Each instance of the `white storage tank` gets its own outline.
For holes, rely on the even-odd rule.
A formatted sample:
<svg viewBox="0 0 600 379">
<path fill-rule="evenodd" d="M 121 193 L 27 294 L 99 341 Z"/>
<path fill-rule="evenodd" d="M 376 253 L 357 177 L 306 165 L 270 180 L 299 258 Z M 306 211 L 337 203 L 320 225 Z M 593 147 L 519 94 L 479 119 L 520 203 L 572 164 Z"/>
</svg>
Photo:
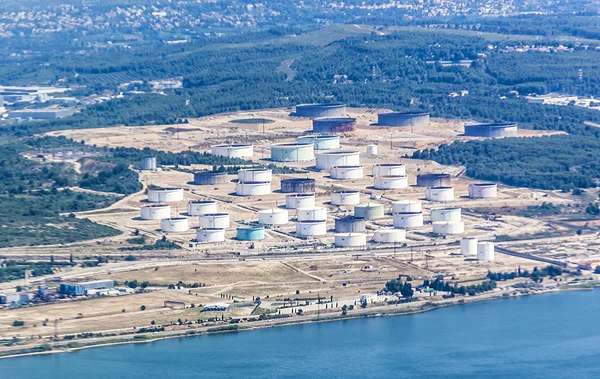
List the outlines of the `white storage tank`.
<svg viewBox="0 0 600 379">
<path fill-rule="evenodd" d="M 153 157 L 145 157 L 141 159 L 140 166 L 141 170 L 150 170 L 155 171 L 157 168 L 157 160 L 155 156 L 151 156 Z"/>
<path fill-rule="evenodd" d="M 356 205 L 360 204 L 360 192 L 356 190 L 338 190 L 331 193 L 331 204 L 339 206 Z"/>
<path fill-rule="evenodd" d="M 374 188 L 381 190 L 391 190 L 408 188 L 408 178 L 405 174 L 404 176 L 382 176 L 374 178 Z"/>
<path fill-rule="evenodd" d="M 310 208 L 297 208 L 297 221 L 318 220 L 327 220 L 327 208 L 321 207 L 314 207 Z"/>
<path fill-rule="evenodd" d="M 314 145 L 311 143 L 277 143 L 271 145 L 271 160 L 278 162 L 296 162 L 309 161 L 314 159 Z"/>
<path fill-rule="evenodd" d="M 243 183 L 236 183 L 236 194 L 239 196 L 256 196 L 267 195 L 271 193 L 271 182 L 247 182 Z"/>
<path fill-rule="evenodd" d="M 400 200 L 392 203 L 392 213 L 408 213 L 421 212 L 422 210 L 421 202 L 414 200 Z"/>
<path fill-rule="evenodd" d="M 196 241 L 202 243 L 219 242 L 223 242 L 225 239 L 225 230 L 218 228 L 208 228 L 204 229 L 198 229 L 196 235 Z"/>
<path fill-rule="evenodd" d="M 477 255 L 478 245 L 478 239 L 475 237 L 465 237 L 461 239 L 460 246 L 460 250 L 462 255 L 467 257 L 471 256 L 475 256 Z"/>
<path fill-rule="evenodd" d="M 225 213 L 214 213 L 212 214 L 206 214 L 199 216 L 199 224 L 200 228 L 207 229 L 217 228 L 218 229 L 226 229 L 230 227 L 230 218 L 229 214 Z"/>
<path fill-rule="evenodd" d="M 393 243 L 402 242 L 406 240 L 406 231 L 403 229 L 379 229 L 374 232 L 373 241 L 379 243 Z"/>
<path fill-rule="evenodd" d="M 253 182 L 272 182 L 272 169 L 254 168 L 248 168 L 246 169 L 240 169 L 238 172 L 238 181 L 242 183 Z"/>
<path fill-rule="evenodd" d="M 318 153 L 316 156 L 316 168 L 319 170 L 329 170 L 335 166 L 360 166 L 360 156 L 359 152 L 355 151 L 333 151 L 329 152 Z"/>
<path fill-rule="evenodd" d="M 287 209 L 274 208 L 273 209 L 263 210 L 258 212 L 258 222 L 263 225 L 270 225 L 274 226 L 283 225 L 287 224 L 289 220 L 289 215 Z"/>
<path fill-rule="evenodd" d="M 431 210 L 431 219 L 433 222 L 438 221 L 461 221 L 461 208 L 455 207 L 451 208 L 439 208 Z"/>
<path fill-rule="evenodd" d="M 367 242 L 366 234 L 362 233 L 338 233 L 334 235 L 334 243 L 336 247 L 362 247 L 366 246 Z"/>
<path fill-rule="evenodd" d="M 371 144 L 367 145 L 367 155 L 371 156 L 375 156 L 378 155 L 378 145 L 374 144 Z"/>
<path fill-rule="evenodd" d="M 372 172 L 372 177 L 385 176 L 406 176 L 406 167 L 404 164 L 396 163 L 389 163 L 387 164 L 377 164 L 373 165 Z"/>
<path fill-rule="evenodd" d="M 321 236 L 327 234 L 327 228 L 325 220 L 307 220 L 305 221 L 300 221 L 296 223 L 296 234 L 299 236 L 309 237 L 312 236 Z"/>
<path fill-rule="evenodd" d="M 468 189 L 468 194 L 470 198 L 480 199 L 487 198 L 493 198 L 497 197 L 497 183 L 476 183 L 474 184 L 469 184 Z"/>
<path fill-rule="evenodd" d="M 372 203 L 368 203 L 364 204 L 359 204 L 354 207 L 354 216 L 358 218 L 363 218 L 368 220 L 372 220 L 384 217 L 385 211 L 384 213 L 384 208 L 382 204 Z"/>
<path fill-rule="evenodd" d="M 454 187 L 427 187 L 425 193 L 426 191 L 426 199 L 430 201 L 445 202 L 454 200 Z"/>
<path fill-rule="evenodd" d="M 477 245 L 477 260 L 482 261 L 493 261 L 495 257 L 494 244 L 491 242 L 479 242 Z"/>
<path fill-rule="evenodd" d="M 433 229 L 433 234 L 448 235 L 453 235 L 460 234 L 464 233 L 464 223 L 460 221 L 436 221 L 432 223 Z"/>
<path fill-rule="evenodd" d="M 217 202 L 212 200 L 197 200 L 188 202 L 187 207 L 187 214 L 190 216 L 198 216 L 213 213 L 217 213 Z"/>
<path fill-rule="evenodd" d="M 169 218 L 171 215 L 171 206 L 164 204 L 157 204 L 155 205 L 150 205 L 141 207 L 140 214 L 140 218 L 143 220 L 159 220 Z"/>
<path fill-rule="evenodd" d="M 421 227 L 423 226 L 423 212 L 412 212 L 410 213 L 393 213 L 393 224 L 394 228 L 399 228 L 403 229 Z"/>
<path fill-rule="evenodd" d="M 340 137 L 335 135 L 319 134 L 315 134 L 313 135 L 309 135 L 298 137 L 298 142 L 303 143 L 314 144 L 314 151 L 323 150 L 340 149 Z"/>
<path fill-rule="evenodd" d="M 330 169 L 330 176 L 332 179 L 345 180 L 350 180 L 361 179 L 364 175 L 364 171 L 362 166 L 335 166 Z"/>
<path fill-rule="evenodd" d="M 176 202 L 184 200 L 184 192 L 182 188 L 148 188 L 147 192 L 148 202 Z"/>
<path fill-rule="evenodd" d="M 286 208 L 289 209 L 307 208 L 311 208 L 315 206 L 315 194 L 302 194 L 294 194 L 286 195 Z"/>
<path fill-rule="evenodd" d="M 188 231 L 189 227 L 189 222 L 187 218 L 183 217 L 176 218 L 170 218 L 162 219 L 160 224 L 161 226 L 161 231 L 167 233 L 171 233 L 184 232 Z"/>
<path fill-rule="evenodd" d="M 253 145 L 249 144 L 223 144 L 211 146 L 211 155 L 223 156 L 231 158 L 251 158 L 254 154 L 253 149 Z"/>
</svg>

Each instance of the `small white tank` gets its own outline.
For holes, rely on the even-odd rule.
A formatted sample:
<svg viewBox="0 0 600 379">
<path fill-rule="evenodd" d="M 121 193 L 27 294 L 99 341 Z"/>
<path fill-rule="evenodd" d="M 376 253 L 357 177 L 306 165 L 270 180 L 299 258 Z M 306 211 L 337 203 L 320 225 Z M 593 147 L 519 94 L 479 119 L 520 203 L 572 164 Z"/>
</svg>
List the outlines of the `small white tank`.
<svg viewBox="0 0 600 379">
<path fill-rule="evenodd" d="M 286 196 L 286 208 L 289 209 L 307 208 L 311 208 L 315 206 L 315 194 L 291 194 Z"/>
<path fill-rule="evenodd" d="M 392 213 L 407 213 L 422 212 L 421 202 L 414 200 L 400 200 L 392 203 Z"/>
<path fill-rule="evenodd" d="M 405 174 L 404 176 L 382 176 L 374 178 L 374 188 L 381 190 L 391 190 L 408 188 L 408 178 Z"/>
<path fill-rule="evenodd" d="M 426 191 L 426 199 L 430 201 L 444 202 L 449 201 L 454 201 L 454 191 L 453 187 L 427 187 L 425 193 Z"/>
<path fill-rule="evenodd" d="M 229 214 L 225 213 L 216 213 L 212 214 L 206 214 L 199 216 L 199 224 L 200 228 L 205 229 L 210 229 L 214 228 L 221 229 L 226 229 L 230 227 L 230 218 Z"/>
<path fill-rule="evenodd" d="M 155 156 L 151 156 L 153 157 L 145 157 L 141 159 L 140 166 L 141 170 L 149 170 L 156 171 L 157 169 L 157 160 Z"/>
<path fill-rule="evenodd" d="M 491 242 L 479 242 L 477 245 L 477 260 L 482 261 L 493 261 L 495 257 L 494 244 Z"/>
<path fill-rule="evenodd" d="M 393 213 L 393 224 L 394 228 L 399 228 L 403 229 L 421 227 L 423 226 L 423 212 L 412 212 L 410 213 Z"/>
<path fill-rule="evenodd" d="M 455 235 L 464 233 L 464 223 L 460 221 L 437 221 L 432 223 L 433 229 L 433 234 L 448 235 Z"/>
<path fill-rule="evenodd" d="M 360 179 L 364 177 L 364 171 L 362 166 L 333 166 L 330 171 L 330 176 L 332 179 L 343 180 L 351 180 Z"/>
<path fill-rule="evenodd" d="M 220 242 L 224 242 L 225 238 L 225 229 L 212 228 L 210 229 L 198 229 L 196 235 L 196 241 L 201 243 Z"/>
<path fill-rule="evenodd" d="M 478 245 L 478 239 L 475 237 L 465 237 L 461 239 L 460 246 L 461 254 L 466 257 L 472 257 L 477 255 Z"/>
<path fill-rule="evenodd" d="M 184 200 L 184 192 L 182 188 L 148 188 L 147 191 L 148 202 L 176 202 Z"/>
<path fill-rule="evenodd" d="M 406 167 L 404 164 L 396 163 L 397 164 L 391 163 L 386 164 L 377 164 L 373 165 L 372 172 L 373 177 L 386 176 L 406 176 Z"/>
<path fill-rule="evenodd" d="M 165 233 L 173 233 L 184 232 L 188 231 L 189 227 L 189 222 L 187 218 L 183 218 L 179 217 L 180 218 L 169 218 L 161 220 L 161 231 Z"/>
<path fill-rule="evenodd" d="M 258 222 L 263 225 L 270 225 L 275 226 L 288 224 L 289 220 L 289 215 L 287 209 L 272 208 L 274 209 L 263 210 L 258 212 Z"/>
<path fill-rule="evenodd" d="M 339 190 L 331 193 L 331 204 L 334 205 L 341 206 L 356 205 L 360 204 L 360 192 L 356 190 Z"/>
<path fill-rule="evenodd" d="M 361 247 L 366 246 L 366 234 L 362 233 L 338 233 L 334 235 L 334 243 L 336 247 Z"/>
<path fill-rule="evenodd" d="M 497 197 L 497 184 L 493 183 L 476 183 L 474 184 L 469 184 L 468 189 L 468 193 L 470 198 L 480 199 L 481 198 L 493 198 Z"/>
<path fill-rule="evenodd" d="M 206 214 L 216 213 L 218 212 L 217 207 L 217 202 L 212 200 L 199 200 L 197 201 L 192 201 L 188 202 L 187 207 L 187 214 L 190 216 L 198 216 Z"/>
<path fill-rule="evenodd" d="M 171 214 L 171 206 L 164 204 L 157 204 L 155 205 L 150 205 L 141 207 L 140 214 L 140 218 L 143 220 L 160 220 L 170 218 Z"/>
<path fill-rule="evenodd" d="M 406 231 L 403 229 L 379 229 L 374 232 L 373 241 L 379 243 L 393 243 L 402 242 L 406 240 Z"/>
<path fill-rule="evenodd" d="M 236 184 L 236 194 L 239 196 L 258 196 L 267 195 L 271 193 L 271 182 L 251 182 L 241 183 L 241 182 Z"/>
<path fill-rule="evenodd" d="M 431 219 L 433 222 L 440 221 L 461 221 L 461 208 L 456 207 L 452 208 L 439 208 L 431 210 Z"/>
<path fill-rule="evenodd" d="M 247 169 L 240 169 L 238 172 L 238 181 L 242 183 L 253 182 L 272 182 L 272 169 L 252 168 Z"/>
<path fill-rule="evenodd" d="M 315 236 L 321 236 L 326 234 L 327 230 L 326 221 L 322 220 L 309 220 L 305 221 L 300 221 L 296 223 L 296 235 L 306 237 Z"/>
<path fill-rule="evenodd" d="M 374 144 L 371 144 L 367 145 L 367 155 L 371 156 L 375 156 L 378 155 L 378 145 Z"/>
<path fill-rule="evenodd" d="M 323 207 L 314 207 L 310 208 L 297 208 L 297 221 L 320 220 L 327 220 L 327 209 Z"/>
</svg>

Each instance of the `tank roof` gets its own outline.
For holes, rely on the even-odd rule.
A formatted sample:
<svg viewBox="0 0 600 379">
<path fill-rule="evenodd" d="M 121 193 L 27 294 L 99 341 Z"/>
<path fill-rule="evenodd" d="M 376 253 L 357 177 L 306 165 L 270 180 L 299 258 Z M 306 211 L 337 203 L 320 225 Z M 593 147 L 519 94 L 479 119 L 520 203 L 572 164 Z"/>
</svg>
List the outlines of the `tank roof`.
<svg viewBox="0 0 600 379">
<path fill-rule="evenodd" d="M 360 191 L 358 190 L 334 190 L 333 193 L 360 193 Z"/>
<path fill-rule="evenodd" d="M 187 220 L 187 218 L 185 217 L 171 217 L 169 218 L 163 219 L 163 220 L 180 221 Z"/>
<path fill-rule="evenodd" d="M 288 178 L 286 179 L 282 179 L 281 182 L 287 182 L 285 183 L 296 182 L 300 183 L 303 182 L 315 182 L 315 179 L 311 178 Z"/>
<path fill-rule="evenodd" d="M 339 166 L 334 166 L 331 168 L 362 168 L 362 166 L 350 165 L 343 165 Z"/>
<path fill-rule="evenodd" d="M 200 217 L 209 216 L 227 216 L 230 214 L 226 213 L 208 213 L 210 214 L 205 214 L 200 216 Z"/>
<path fill-rule="evenodd" d="M 238 227 L 235 229 L 240 230 L 263 230 L 266 228 L 263 226 L 258 226 L 245 225 Z"/>
<path fill-rule="evenodd" d="M 352 151 L 348 150 L 346 151 L 332 151 L 319 153 L 319 154 L 324 155 L 335 155 L 352 154 L 356 154 L 360 152 L 356 151 Z"/>
<path fill-rule="evenodd" d="M 379 164 L 375 164 L 372 166 L 383 167 L 392 167 L 401 166 L 405 166 L 405 164 L 401 163 L 381 163 Z"/>
<path fill-rule="evenodd" d="M 271 145 L 271 147 L 278 147 L 276 146 L 283 147 L 302 147 L 314 145 L 311 143 L 295 143 L 291 142 L 293 143 L 276 143 Z"/>
<path fill-rule="evenodd" d="M 444 178 L 451 177 L 451 175 L 446 173 L 425 173 L 421 174 L 418 174 L 417 177 L 428 178 Z"/>
<path fill-rule="evenodd" d="M 385 175 L 381 176 L 377 176 L 377 178 L 405 178 L 408 176 L 406 175 Z"/>
<path fill-rule="evenodd" d="M 435 186 L 431 187 L 428 188 L 432 189 L 451 189 L 454 187 L 450 186 Z"/>
<path fill-rule="evenodd" d="M 211 146 L 212 147 L 249 147 L 253 145 L 251 144 L 220 144 Z"/>
<path fill-rule="evenodd" d="M 333 117 L 331 118 L 318 118 L 313 120 L 313 122 L 333 122 L 331 123 L 340 122 L 355 122 L 356 120 L 356 118 L 348 117 Z"/>
<path fill-rule="evenodd" d="M 143 208 L 157 208 L 170 207 L 170 205 L 166 204 L 153 204 L 151 205 L 147 205 L 141 207 Z"/>
<path fill-rule="evenodd" d="M 518 123 L 503 122 L 501 123 L 485 123 L 469 124 L 465 125 L 465 127 L 484 128 L 497 128 L 499 129 L 511 127 L 516 127 Z"/>
<path fill-rule="evenodd" d="M 402 112 L 392 111 L 394 112 L 389 112 L 378 114 L 381 115 L 397 115 L 414 116 L 425 115 L 429 115 L 429 112 L 417 111 Z"/>
<path fill-rule="evenodd" d="M 213 204 L 217 202 L 213 200 L 192 200 L 188 202 L 190 203 L 197 204 Z"/>
<path fill-rule="evenodd" d="M 471 184 L 471 185 L 479 187 L 494 186 L 498 185 L 495 183 L 475 183 Z"/>
<path fill-rule="evenodd" d="M 253 184 L 257 185 L 260 184 L 267 184 L 271 182 L 261 181 L 252 181 L 254 182 L 249 182 L 239 183 L 244 185 Z"/>
<path fill-rule="evenodd" d="M 298 193 L 296 194 L 291 194 L 285 196 L 288 197 L 286 196 L 292 197 L 315 197 L 315 194 L 303 193 Z"/>
<path fill-rule="evenodd" d="M 300 139 L 304 138 L 321 139 L 339 139 L 340 137 L 335 135 L 321 134 L 316 134 L 312 135 L 308 135 L 297 137 Z"/>
<path fill-rule="evenodd" d="M 178 187 L 156 187 L 154 188 L 148 188 L 149 191 L 171 191 L 182 190 L 182 188 Z"/>
<path fill-rule="evenodd" d="M 322 107 L 335 107 L 346 106 L 346 104 L 344 103 L 338 102 L 335 102 L 331 103 L 313 103 L 297 104 L 296 107 L 307 107 L 311 106 Z"/>
</svg>

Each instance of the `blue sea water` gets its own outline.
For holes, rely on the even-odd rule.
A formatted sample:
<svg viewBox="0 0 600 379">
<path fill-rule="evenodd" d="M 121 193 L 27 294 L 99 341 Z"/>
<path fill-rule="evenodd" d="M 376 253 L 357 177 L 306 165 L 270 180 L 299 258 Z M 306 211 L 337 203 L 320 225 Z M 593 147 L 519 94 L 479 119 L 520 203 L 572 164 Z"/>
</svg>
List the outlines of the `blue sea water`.
<svg viewBox="0 0 600 379">
<path fill-rule="evenodd" d="M 541 295 L 449 307 L 425 313 L 407 316 L 359 319 L 166 340 L 152 343 L 124 345 L 87 349 L 72 353 L 32 356 L 0 360 L 0 378 L 128 378 L 392 378 L 600 378 L 600 291 L 576 291 Z"/>
</svg>

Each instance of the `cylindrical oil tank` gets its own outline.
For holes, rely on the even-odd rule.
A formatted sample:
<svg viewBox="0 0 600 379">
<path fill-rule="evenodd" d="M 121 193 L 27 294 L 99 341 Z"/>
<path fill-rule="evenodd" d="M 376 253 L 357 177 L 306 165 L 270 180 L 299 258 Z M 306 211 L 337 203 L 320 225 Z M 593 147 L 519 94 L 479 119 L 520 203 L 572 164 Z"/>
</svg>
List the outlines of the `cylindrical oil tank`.
<svg viewBox="0 0 600 379">
<path fill-rule="evenodd" d="M 315 206 L 315 194 L 292 194 L 290 195 L 286 195 L 286 208 L 289 209 L 307 208 L 311 208 Z"/>
<path fill-rule="evenodd" d="M 321 236 L 327 234 L 327 228 L 325 220 L 307 220 L 305 221 L 300 221 L 296 223 L 296 234 L 299 236 L 309 237 L 312 236 Z"/>
<path fill-rule="evenodd" d="M 372 177 L 387 176 L 406 176 L 406 165 L 399 163 L 389 163 L 387 164 L 374 164 L 372 170 Z"/>
<path fill-rule="evenodd" d="M 432 223 L 433 229 L 433 233 L 437 234 L 446 235 L 451 235 L 460 234 L 464 233 L 464 223 L 460 221 L 436 221 Z"/>
<path fill-rule="evenodd" d="M 366 220 L 363 218 L 359 218 L 351 216 L 347 216 L 345 217 L 340 217 L 335 220 L 335 232 L 339 233 L 358 232 L 366 232 Z"/>
<path fill-rule="evenodd" d="M 211 228 L 226 229 L 230 227 L 230 218 L 229 214 L 225 213 L 214 213 L 212 214 L 206 214 L 199 216 L 199 224 L 200 228 Z"/>
<path fill-rule="evenodd" d="M 431 210 L 431 219 L 433 222 L 440 221 L 461 221 L 461 208 L 455 207 L 451 208 L 439 208 Z"/>
<path fill-rule="evenodd" d="M 160 223 L 161 229 L 162 232 L 169 233 L 186 232 L 189 228 L 189 223 L 188 218 L 182 217 L 177 218 L 170 218 L 162 219 Z"/>
<path fill-rule="evenodd" d="M 309 178 L 292 178 L 288 179 L 281 179 L 281 193 L 302 193 L 315 192 L 315 183 L 316 183 L 315 179 Z"/>
<path fill-rule="evenodd" d="M 430 117 L 429 113 L 425 112 L 390 112 L 378 114 L 378 125 L 381 126 L 420 127 L 428 127 L 430 122 Z"/>
<path fill-rule="evenodd" d="M 393 224 L 394 228 L 399 228 L 403 229 L 420 227 L 423 226 L 423 212 L 411 212 L 409 213 L 393 213 Z"/>
<path fill-rule="evenodd" d="M 406 213 L 421 212 L 422 210 L 421 202 L 414 200 L 400 200 L 392 203 L 392 213 Z"/>
<path fill-rule="evenodd" d="M 319 170 L 329 170 L 335 166 L 360 166 L 360 156 L 359 152 L 355 151 L 333 151 L 329 152 L 318 153 L 316 156 L 316 168 Z"/>
<path fill-rule="evenodd" d="M 353 131 L 355 130 L 356 120 L 355 118 L 330 118 L 314 119 L 312 122 L 312 131 L 315 133 L 343 133 Z"/>
<path fill-rule="evenodd" d="M 242 183 L 251 182 L 272 182 L 272 169 L 254 168 L 248 168 L 246 169 L 240 169 L 238 172 L 238 181 Z"/>
<path fill-rule="evenodd" d="M 391 190 L 408 188 L 408 177 L 405 175 L 401 176 L 382 176 L 374 178 L 374 188 L 381 190 Z"/>
<path fill-rule="evenodd" d="M 150 170 L 155 171 L 157 168 L 157 161 L 156 157 L 152 156 L 153 157 L 146 157 L 142 158 L 140 162 L 140 166 L 141 170 Z"/>
<path fill-rule="evenodd" d="M 254 153 L 253 149 L 253 145 L 249 144 L 223 144 L 211 146 L 211 155 L 223 156 L 231 158 L 252 158 Z"/>
<path fill-rule="evenodd" d="M 426 174 L 421 174 L 417 175 L 417 186 L 424 187 L 436 187 L 451 186 L 451 176 L 448 174 L 428 173 L 424 173 Z"/>
<path fill-rule="evenodd" d="M 384 207 L 382 204 L 371 203 L 359 204 L 354 207 L 354 217 L 364 218 L 370 220 L 376 219 L 384 217 Z"/>
<path fill-rule="evenodd" d="M 334 243 L 336 247 L 359 247 L 366 246 L 367 242 L 366 234 L 362 233 L 336 233 L 334 236 Z"/>
<path fill-rule="evenodd" d="M 140 214 L 140 218 L 143 220 L 160 220 L 170 218 L 171 214 L 171 206 L 164 204 L 157 204 L 155 205 L 150 205 L 141 207 Z"/>
<path fill-rule="evenodd" d="M 465 125 L 465 136 L 492 138 L 517 137 L 518 133 L 518 127 L 516 123 L 483 123 L 477 124 Z"/>
<path fill-rule="evenodd" d="M 374 232 L 373 241 L 379 243 L 393 243 L 402 242 L 406 240 L 406 231 L 403 229 L 379 229 Z"/>
<path fill-rule="evenodd" d="M 204 171 L 194 172 L 194 185 L 212 185 L 223 184 L 228 182 L 228 176 L 226 172 Z"/>
<path fill-rule="evenodd" d="M 187 214 L 190 216 L 198 216 L 206 214 L 212 214 L 217 213 L 217 202 L 212 200 L 199 200 L 193 201 L 188 202 L 187 207 Z"/>
<path fill-rule="evenodd" d="M 460 251 L 463 256 L 475 256 L 477 255 L 477 251 L 478 239 L 475 237 L 465 237 L 461 239 L 460 246 Z"/>
<path fill-rule="evenodd" d="M 271 193 L 271 182 L 251 182 L 239 183 L 239 181 L 236 185 L 236 194 L 240 196 L 257 196 L 266 195 Z"/>
<path fill-rule="evenodd" d="M 258 212 L 258 222 L 263 225 L 270 225 L 274 226 L 283 225 L 287 224 L 289 220 L 289 214 L 287 210 L 278 208 L 272 208 L 274 209 L 263 210 Z"/>
<path fill-rule="evenodd" d="M 317 118 L 326 117 L 342 117 L 347 113 L 346 109 L 346 105 L 341 103 L 313 103 L 311 104 L 300 104 L 296 105 L 296 109 L 293 115 L 297 117 Z"/>
<path fill-rule="evenodd" d="M 427 200 L 431 201 L 442 202 L 450 201 L 454 200 L 454 191 L 453 187 L 428 187 L 425 192 Z"/>
<path fill-rule="evenodd" d="M 316 220 L 327 220 L 327 208 L 321 207 L 314 207 L 310 208 L 297 208 L 297 221 Z"/>
<path fill-rule="evenodd" d="M 338 190 L 331 193 L 331 204 L 334 205 L 343 206 L 352 205 L 356 205 L 360 204 L 360 192 L 357 190 Z"/>
<path fill-rule="evenodd" d="M 309 161 L 314 159 L 314 145 L 311 143 L 277 143 L 271 145 L 271 160 L 278 162 L 296 162 Z"/>
<path fill-rule="evenodd" d="M 236 228 L 236 239 L 243 241 L 257 241 L 264 240 L 265 236 L 265 230 L 264 226 L 244 226 Z"/>
<path fill-rule="evenodd" d="M 477 260 L 484 261 L 493 261 L 495 257 L 495 253 L 494 244 L 491 242 L 480 242 L 478 243 L 477 244 Z"/>
<path fill-rule="evenodd" d="M 363 167 L 361 166 L 335 166 L 330 169 L 330 176 L 332 179 L 345 180 L 352 180 L 359 179 L 363 178 L 364 174 Z"/>
<path fill-rule="evenodd" d="M 480 199 L 487 198 L 493 198 L 497 197 L 497 183 L 476 183 L 474 184 L 469 184 L 468 189 L 468 193 L 470 198 Z"/>
<path fill-rule="evenodd" d="M 309 135 L 298 137 L 298 143 L 303 144 L 314 144 L 314 151 L 323 150 L 340 149 L 340 137 L 335 135 L 319 134 L 315 134 L 313 135 Z"/>
<path fill-rule="evenodd" d="M 184 193 L 182 188 L 148 188 L 147 192 L 148 202 L 176 202 L 184 200 Z"/>
<path fill-rule="evenodd" d="M 367 155 L 371 156 L 375 156 L 378 155 L 378 145 L 374 144 L 371 144 L 367 145 Z"/>
<path fill-rule="evenodd" d="M 196 241 L 199 242 L 209 243 L 212 242 L 223 242 L 225 239 L 225 230 L 217 228 L 207 228 L 205 229 L 198 229 L 196 235 Z"/>
</svg>

